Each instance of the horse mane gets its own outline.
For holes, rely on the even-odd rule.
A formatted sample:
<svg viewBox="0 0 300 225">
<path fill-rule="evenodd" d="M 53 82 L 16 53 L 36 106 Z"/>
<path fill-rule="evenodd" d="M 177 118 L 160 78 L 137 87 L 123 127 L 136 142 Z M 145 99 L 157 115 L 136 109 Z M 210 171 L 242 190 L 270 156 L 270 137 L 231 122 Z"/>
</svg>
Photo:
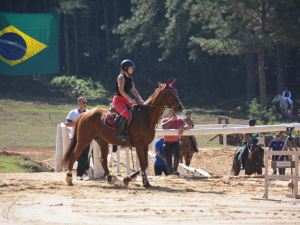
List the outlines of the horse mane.
<svg viewBox="0 0 300 225">
<path fill-rule="evenodd" d="M 153 103 L 152 102 L 155 98 L 156 100 L 156 98 L 160 91 L 163 86 L 164 85 L 158 82 L 159 88 L 157 88 L 153 94 L 144 102 L 144 105 L 148 105 Z"/>
</svg>

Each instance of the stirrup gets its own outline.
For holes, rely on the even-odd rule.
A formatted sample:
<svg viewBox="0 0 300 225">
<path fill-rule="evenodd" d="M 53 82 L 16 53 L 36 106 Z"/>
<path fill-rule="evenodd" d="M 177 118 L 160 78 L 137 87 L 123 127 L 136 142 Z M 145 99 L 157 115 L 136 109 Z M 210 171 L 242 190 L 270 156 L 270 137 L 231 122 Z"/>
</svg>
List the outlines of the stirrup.
<svg viewBox="0 0 300 225">
<path fill-rule="evenodd" d="M 118 135 L 117 137 L 117 141 L 126 141 L 126 140 L 124 136 L 125 135 Z"/>
</svg>

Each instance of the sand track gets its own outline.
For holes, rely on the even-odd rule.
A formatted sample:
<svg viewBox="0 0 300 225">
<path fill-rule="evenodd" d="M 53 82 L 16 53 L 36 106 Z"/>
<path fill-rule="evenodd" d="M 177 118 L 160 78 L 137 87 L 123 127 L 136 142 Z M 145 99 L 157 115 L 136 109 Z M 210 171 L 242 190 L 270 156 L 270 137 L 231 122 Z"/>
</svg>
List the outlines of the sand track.
<svg viewBox="0 0 300 225">
<path fill-rule="evenodd" d="M 264 179 L 256 175 L 234 177 L 230 175 L 232 156 L 235 148 L 227 150 L 206 148 L 208 149 L 201 149 L 192 162 L 192 166 L 200 168 L 213 174 L 212 178 L 207 179 L 193 178 L 189 175 L 182 177 L 173 176 L 165 177 L 149 176 L 151 187 L 147 189 L 143 188 L 140 176 L 126 187 L 120 187 L 120 183 L 125 176 L 126 167 L 121 167 L 120 173 L 115 173 L 115 185 L 109 185 L 105 179 L 101 179 L 86 181 L 80 181 L 74 180 L 74 186 L 70 187 L 65 184 L 65 172 L 57 173 L 50 172 L 15 174 L 0 174 L 0 224 L 122 224 L 126 223 L 151 224 L 237 224 L 245 223 L 250 224 L 300 224 L 300 200 L 286 198 L 285 194 L 291 192 L 287 185 L 287 181 L 274 181 L 270 183 L 269 197 L 283 200 L 279 202 L 250 200 L 254 197 L 261 198 L 264 192 Z M 120 159 L 125 160 L 123 152 Z M 114 172 L 115 168 L 109 168 Z"/>
</svg>

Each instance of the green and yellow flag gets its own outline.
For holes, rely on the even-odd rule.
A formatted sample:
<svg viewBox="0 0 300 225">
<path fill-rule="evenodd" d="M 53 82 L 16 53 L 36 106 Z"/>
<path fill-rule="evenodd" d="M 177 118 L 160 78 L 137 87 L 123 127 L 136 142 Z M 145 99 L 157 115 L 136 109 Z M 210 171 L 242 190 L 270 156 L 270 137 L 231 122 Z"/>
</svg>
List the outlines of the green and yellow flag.
<svg viewBox="0 0 300 225">
<path fill-rule="evenodd" d="M 59 73 L 59 36 L 60 14 L 21 14 L 0 12 L 0 75 L 31 75 L 46 74 Z"/>
</svg>

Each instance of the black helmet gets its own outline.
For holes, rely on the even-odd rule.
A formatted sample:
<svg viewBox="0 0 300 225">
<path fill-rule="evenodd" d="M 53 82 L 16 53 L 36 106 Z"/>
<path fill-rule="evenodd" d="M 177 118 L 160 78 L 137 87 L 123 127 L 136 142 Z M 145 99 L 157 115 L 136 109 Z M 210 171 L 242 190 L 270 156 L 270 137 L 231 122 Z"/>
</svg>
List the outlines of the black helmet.
<svg viewBox="0 0 300 225">
<path fill-rule="evenodd" d="M 256 120 L 254 118 L 250 118 L 252 119 L 249 119 L 249 125 L 252 126 L 256 124 Z"/>
<path fill-rule="evenodd" d="M 186 112 L 186 116 L 188 113 L 191 114 L 191 110 L 187 110 Z"/>
<path fill-rule="evenodd" d="M 124 71 L 125 67 L 135 67 L 133 62 L 131 60 L 127 59 L 125 61 L 124 59 L 121 63 L 121 67 L 120 65 L 121 69 L 123 69 Z"/>
</svg>

